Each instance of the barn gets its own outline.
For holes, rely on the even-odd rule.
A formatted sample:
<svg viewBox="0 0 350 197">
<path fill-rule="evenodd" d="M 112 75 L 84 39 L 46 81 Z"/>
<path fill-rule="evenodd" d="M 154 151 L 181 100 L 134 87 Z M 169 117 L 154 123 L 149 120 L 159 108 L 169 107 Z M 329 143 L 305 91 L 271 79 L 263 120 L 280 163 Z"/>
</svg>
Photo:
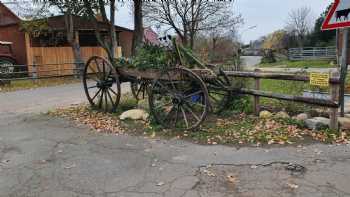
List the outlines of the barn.
<svg viewBox="0 0 350 197">
<path fill-rule="evenodd" d="M 45 67 L 40 67 L 39 74 L 47 72 L 49 70 L 61 70 L 58 74 L 62 75 L 69 74 L 74 66 L 73 64 L 74 60 L 73 52 L 66 39 L 66 29 L 64 16 L 54 16 L 33 21 L 27 21 L 23 20 L 15 14 L 10 9 L 0 2 L 0 40 L 3 41 L 12 42 L 13 52 L 16 60 L 16 64 L 24 65 L 28 65 L 28 70 L 32 70 L 32 65 L 48 65 Z M 80 45 L 82 59 L 86 60 L 93 55 L 107 56 L 102 47 L 100 47 L 95 36 L 95 27 L 87 19 L 78 16 L 74 16 L 73 19 L 75 33 Z M 133 30 L 118 26 L 115 26 L 115 30 L 117 35 L 117 45 L 116 56 L 123 56 L 127 57 L 131 56 L 132 39 L 133 35 Z M 103 24 L 102 21 L 99 25 L 100 34 L 105 35 L 109 27 L 108 24 Z M 31 23 L 29 22 L 40 25 L 33 25 L 29 34 L 25 28 L 25 24 Z M 34 29 L 38 27 L 38 31 Z"/>
</svg>

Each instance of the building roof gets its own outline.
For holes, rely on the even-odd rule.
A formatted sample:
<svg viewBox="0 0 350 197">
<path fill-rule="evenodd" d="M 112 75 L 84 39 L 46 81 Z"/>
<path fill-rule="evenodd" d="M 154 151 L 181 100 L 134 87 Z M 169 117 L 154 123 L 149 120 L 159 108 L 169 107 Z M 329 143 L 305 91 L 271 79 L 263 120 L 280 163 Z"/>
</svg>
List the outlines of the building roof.
<svg viewBox="0 0 350 197">
<path fill-rule="evenodd" d="M 49 17 L 42 19 L 37 19 L 33 21 L 36 21 L 45 20 L 49 29 L 52 30 L 62 30 L 66 29 L 65 19 L 65 15 L 58 15 L 60 16 L 55 16 Z M 86 18 L 84 17 L 77 16 L 73 16 L 74 29 L 77 30 L 95 30 L 95 27 L 93 23 Z M 109 28 L 109 23 L 99 22 L 97 27 L 101 30 L 108 30 Z M 118 31 L 127 31 L 132 32 L 134 31 L 127 28 L 118 26 L 115 26 L 117 32 Z"/>
<path fill-rule="evenodd" d="M 0 25 L 1 26 L 16 24 L 23 22 L 40 21 L 46 20 L 49 29 L 54 30 L 62 30 L 66 29 L 64 15 L 51 16 L 46 18 L 31 20 L 24 20 L 22 19 L 14 13 L 11 9 L 0 2 L 0 9 L 1 9 L 5 10 L 7 18 L 3 17 L 2 16 L 0 11 Z M 73 16 L 74 28 L 77 30 L 94 30 L 95 28 L 94 24 L 92 23 L 87 18 L 79 16 Z M 109 29 L 109 24 L 107 23 L 100 22 L 98 26 L 103 30 L 105 29 Z M 133 30 L 123 27 L 119 26 L 115 26 L 117 31 L 126 31 L 133 32 Z M 3 20 L 5 22 L 1 23 Z"/>
<path fill-rule="evenodd" d="M 0 26 L 7 26 L 9 25 L 18 24 L 21 20 L 14 12 L 2 3 L 0 1 L 0 10 L 4 11 L 2 12 L 0 12 Z"/>
</svg>

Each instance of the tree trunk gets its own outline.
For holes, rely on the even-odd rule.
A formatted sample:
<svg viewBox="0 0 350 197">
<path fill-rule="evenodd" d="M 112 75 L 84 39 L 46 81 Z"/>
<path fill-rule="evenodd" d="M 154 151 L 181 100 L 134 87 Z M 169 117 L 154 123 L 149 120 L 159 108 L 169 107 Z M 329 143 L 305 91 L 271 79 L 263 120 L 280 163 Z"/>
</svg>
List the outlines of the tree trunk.
<svg viewBox="0 0 350 197">
<path fill-rule="evenodd" d="M 81 77 L 83 72 L 84 63 L 81 56 L 81 52 L 80 47 L 78 35 L 79 34 L 74 31 L 74 26 L 73 17 L 72 15 L 69 11 L 65 13 L 65 22 L 66 28 L 67 40 L 70 45 L 72 48 L 73 53 L 74 57 L 75 67 L 77 69 L 75 72 L 77 76 Z"/>
<path fill-rule="evenodd" d="M 195 35 L 194 32 L 191 32 L 190 39 L 190 49 L 193 50 L 194 46 Z"/>
<path fill-rule="evenodd" d="M 132 54 L 133 56 L 137 54 L 137 52 L 138 48 L 142 45 L 143 41 L 144 32 L 143 29 L 143 23 L 142 4 L 142 0 L 134 0 L 134 30 L 133 37 L 132 50 Z"/>
<path fill-rule="evenodd" d="M 115 54 L 117 42 L 115 28 L 115 0 L 110 0 L 110 28 L 111 42 L 110 46 L 111 50 L 110 58 L 112 61 L 115 57 Z"/>
</svg>

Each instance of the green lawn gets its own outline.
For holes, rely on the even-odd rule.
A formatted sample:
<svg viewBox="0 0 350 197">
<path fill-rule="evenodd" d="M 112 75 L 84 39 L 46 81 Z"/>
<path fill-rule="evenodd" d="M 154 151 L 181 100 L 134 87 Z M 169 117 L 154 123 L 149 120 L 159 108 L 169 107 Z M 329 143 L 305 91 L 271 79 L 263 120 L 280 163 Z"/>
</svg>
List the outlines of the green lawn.
<svg viewBox="0 0 350 197">
<path fill-rule="evenodd" d="M 278 61 L 274 63 L 270 63 L 260 64 L 259 67 L 273 67 L 280 68 L 278 67 L 285 68 L 331 68 L 336 66 L 336 65 L 331 63 L 331 61 L 325 60 L 313 60 L 297 61 L 281 60 L 283 61 Z"/>
</svg>

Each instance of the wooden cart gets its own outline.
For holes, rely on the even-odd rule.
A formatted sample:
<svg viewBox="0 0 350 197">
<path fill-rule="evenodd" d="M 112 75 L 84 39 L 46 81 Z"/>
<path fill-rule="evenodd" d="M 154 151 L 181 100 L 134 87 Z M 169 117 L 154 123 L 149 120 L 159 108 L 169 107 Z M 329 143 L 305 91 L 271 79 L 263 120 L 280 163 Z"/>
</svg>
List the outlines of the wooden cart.
<svg viewBox="0 0 350 197">
<path fill-rule="evenodd" d="M 147 95 L 151 114 L 155 121 L 167 128 L 176 128 L 186 130 L 191 130 L 197 128 L 205 119 L 209 111 L 215 113 L 219 112 L 226 108 L 232 97 L 231 84 L 226 75 L 219 69 L 209 68 L 201 63 L 193 57 L 201 67 L 200 69 L 189 69 L 183 66 L 179 65 L 164 69 L 154 69 L 140 70 L 136 68 L 120 67 L 113 65 L 109 61 L 102 57 L 95 56 L 90 58 L 86 64 L 83 77 L 83 82 L 86 95 L 91 106 L 100 110 L 109 111 L 114 111 L 117 109 L 121 95 L 121 84 L 125 82 L 130 82 L 133 94 L 137 100 Z M 182 55 L 179 55 L 180 60 Z"/>
</svg>

